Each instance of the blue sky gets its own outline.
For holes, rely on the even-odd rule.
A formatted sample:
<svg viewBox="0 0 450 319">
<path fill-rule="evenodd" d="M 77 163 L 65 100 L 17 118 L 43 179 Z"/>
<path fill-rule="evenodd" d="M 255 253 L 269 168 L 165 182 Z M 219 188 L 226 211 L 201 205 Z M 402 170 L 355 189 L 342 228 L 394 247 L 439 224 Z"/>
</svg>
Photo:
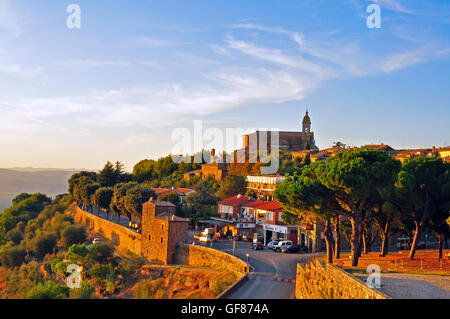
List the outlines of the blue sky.
<svg viewBox="0 0 450 319">
<path fill-rule="evenodd" d="M 171 140 L 171 132 L 178 127 L 193 129 L 193 120 L 203 120 L 204 127 L 229 128 L 278 128 L 282 130 L 298 130 L 305 110 L 309 108 L 318 147 L 327 148 L 336 140 L 352 145 L 383 142 L 397 148 L 444 146 L 450 145 L 450 4 L 446 1 L 355 0 L 311 1 L 184 1 L 22 0 L 0 0 L 0 167 L 78 167 L 98 168 L 108 160 L 122 160 L 129 169 L 140 159 L 159 157 L 170 153 L 175 142 Z M 375 1 L 381 8 L 381 29 L 368 29 L 366 7 Z M 73 2 L 81 7 L 81 29 L 68 29 L 66 8 Z"/>
</svg>

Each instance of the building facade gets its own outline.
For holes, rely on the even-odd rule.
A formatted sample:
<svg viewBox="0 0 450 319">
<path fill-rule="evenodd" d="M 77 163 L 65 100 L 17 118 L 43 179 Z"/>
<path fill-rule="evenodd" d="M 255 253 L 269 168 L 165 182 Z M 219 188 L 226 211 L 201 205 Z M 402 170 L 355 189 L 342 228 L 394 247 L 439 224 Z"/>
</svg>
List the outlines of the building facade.
<svg viewBox="0 0 450 319">
<path fill-rule="evenodd" d="M 258 150 L 270 150 L 278 146 L 279 150 L 292 152 L 310 149 L 318 149 L 315 143 L 314 134 L 311 129 L 311 120 L 309 116 L 308 110 L 302 121 L 302 131 L 258 131 L 243 136 L 243 146 L 247 153 L 252 153 Z M 278 139 L 274 137 L 278 134 Z"/>
<path fill-rule="evenodd" d="M 176 246 L 178 242 L 187 242 L 188 238 L 188 228 L 189 222 L 187 219 L 181 218 L 175 215 L 176 206 L 169 202 L 150 200 L 143 204 L 142 215 L 141 253 L 148 261 L 156 261 L 165 264 L 171 264 L 175 262 Z"/>
<path fill-rule="evenodd" d="M 277 184 L 278 184 L 284 181 L 285 177 L 278 174 L 274 175 L 249 176 L 246 177 L 247 183 L 247 189 L 255 193 L 257 199 L 266 200 L 270 201 L 274 199 L 274 194 Z"/>
</svg>

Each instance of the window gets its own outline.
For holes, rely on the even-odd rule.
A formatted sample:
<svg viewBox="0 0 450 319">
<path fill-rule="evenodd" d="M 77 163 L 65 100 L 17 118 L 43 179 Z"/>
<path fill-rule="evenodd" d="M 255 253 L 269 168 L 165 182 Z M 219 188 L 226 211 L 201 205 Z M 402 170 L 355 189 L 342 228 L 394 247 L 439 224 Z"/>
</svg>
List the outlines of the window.
<svg viewBox="0 0 450 319">
<path fill-rule="evenodd" d="M 161 235 L 161 244 L 163 244 L 163 237 Z"/>
<path fill-rule="evenodd" d="M 164 230 L 164 223 L 162 223 L 162 230 Z"/>
<path fill-rule="evenodd" d="M 149 234 L 148 239 L 150 242 L 151 238 L 151 235 Z"/>
</svg>

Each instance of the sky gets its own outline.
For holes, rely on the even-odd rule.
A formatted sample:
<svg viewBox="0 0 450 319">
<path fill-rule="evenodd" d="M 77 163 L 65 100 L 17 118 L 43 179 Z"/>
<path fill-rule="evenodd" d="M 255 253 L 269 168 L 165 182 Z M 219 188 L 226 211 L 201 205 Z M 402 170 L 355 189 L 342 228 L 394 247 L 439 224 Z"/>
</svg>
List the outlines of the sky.
<svg viewBox="0 0 450 319">
<path fill-rule="evenodd" d="M 226 133 L 226 128 L 300 130 L 303 116 L 308 108 L 317 145 L 325 149 L 338 140 L 353 147 L 371 143 L 384 143 L 396 148 L 413 148 L 450 145 L 450 3 L 446 0 L 423 1 L 415 0 L 335 0 L 232 1 L 228 0 L 164 1 L 130 0 L 125 1 L 83 0 L 0 0 L 0 167 L 100 168 L 107 161 L 121 160 L 129 170 L 141 159 L 165 156 L 172 152 L 177 141 L 172 134 L 181 127 L 193 134 L 195 121 L 202 121 L 203 129 L 214 128 Z M 381 8 L 381 28 L 367 28 L 367 6 L 375 3 Z M 80 7 L 81 28 L 67 28 L 67 7 L 74 3 Z M 206 138 L 201 147 L 211 146 Z"/>
</svg>

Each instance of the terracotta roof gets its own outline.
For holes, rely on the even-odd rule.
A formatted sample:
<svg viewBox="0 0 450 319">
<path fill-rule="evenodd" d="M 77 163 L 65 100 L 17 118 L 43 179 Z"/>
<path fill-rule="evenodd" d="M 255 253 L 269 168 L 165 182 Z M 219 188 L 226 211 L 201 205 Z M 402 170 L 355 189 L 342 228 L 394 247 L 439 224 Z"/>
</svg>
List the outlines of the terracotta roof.
<svg viewBox="0 0 450 319">
<path fill-rule="evenodd" d="M 191 192 L 195 192 L 194 191 L 193 189 L 185 188 L 175 188 L 174 191 L 178 193 L 178 194 L 184 196 L 182 195 L 186 195 Z"/>
<path fill-rule="evenodd" d="M 272 200 L 274 201 L 265 201 L 261 204 L 253 208 L 260 210 L 271 211 L 276 211 L 283 210 L 283 208 L 280 203 L 276 200 Z"/>
<path fill-rule="evenodd" d="M 153 188 L 154 192 L 155 190 L 156 195 L 160 195 L 167 192 L 171 191 L 170 189 L 162 188 Z"/>
<path fill-rule="evenodd" d="M 242 205 L 244 207 L 255 208 L 260 205 L 264 203 L 266 201 L 260 200 L 254 200 L 252 201 L 251 201 Z"/>
<path fill-rule="evenodd" d="M 254 201 L 254 199 L 250 197 L 248 197 L 241 195 L 237 195 L 232 197 L 231 197 L 218 202 L 219 205 L 223 205 L 236 206 L 245 204 L 249 202 Z"/>
<path fill-rule="evenodd" d="M 162 188 L 153 188 L 157 196 L 167 193 L 171 192 L 175 192 L 176 194 L 180 196 L 184 196 L 188 194 L 189 193 L 194 191 L 193 189 L 183 188 L 176 188 L 172 189 Z"/>
<path fill-rule="evenodd" d="M 393 151 L 394 149 L 388 145 L 382 143 L 380 144 L 368 144 L 363 146 L 363 147 L 368 148 L 379 151 L 385 150 L 383 151 Z"/>
<path fill-rule="evenodd" d="M 152 201 L 150 202 L 157 206 L 171 207 L 175 207 L 177 206 L 172 203 L 168 201 Z"/>
</svg>

